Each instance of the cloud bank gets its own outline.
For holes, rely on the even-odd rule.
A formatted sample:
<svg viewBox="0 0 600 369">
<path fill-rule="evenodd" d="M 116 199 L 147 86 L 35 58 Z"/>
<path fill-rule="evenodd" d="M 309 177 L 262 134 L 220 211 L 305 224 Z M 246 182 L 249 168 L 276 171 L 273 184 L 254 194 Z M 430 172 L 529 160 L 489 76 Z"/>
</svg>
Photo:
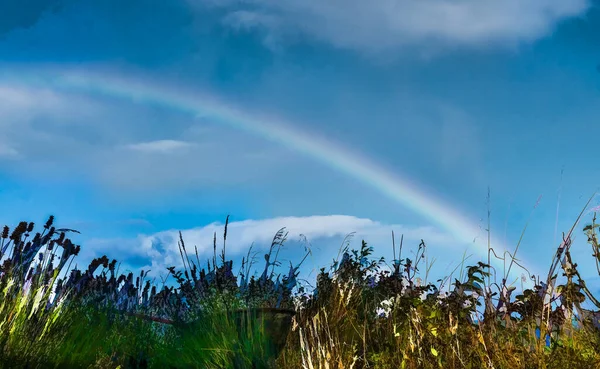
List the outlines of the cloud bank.
<svg viewBox="0 0 600 369">
<path fill-rule="evenodd" d="M 265 32 L 265 41 L 271 45 L 278 40 L 306 37 L 331 44 L 335 47 L 368 52 L 378 52 L 405 46 L 451 46 L 484 47 L 491 44 L 513 45 L 523 42 L 531 42 L 548 35 L 558 23 L 565 19 L 583 14 L 590 6 L 589 0 L 525 0 L 460 0 L 456 1 L 440 0 L 382 0 L 371 2 L 360 0 L 243 0 L 187 0 L 196 8 L 217 8 L 226 12 L 222 22 L 236 30 L 260 30 Z"/>
<path fill-rule="evenodd" d="M 354 232 L 351 248 L 359 248 L 363 239 L 375 248 L 374 257 L 386 256 L 390 260 L 392 247 L 391 232 L 395 231 L 398 248 L 400 234 L 404 236 L 404 257 L 410 257 L 408 250 L 415 250 L 421 239 L 425 240 L 432 256 L 438 258 L 445 268 L 447 262 L 460 263 L 460 256 L 467 246 L 455 241 L 452 235 L 440 231 L 432 227 L 415 227 L 396 224 L 385 224 L 368 219 L 344 215 L 306 216 L 302 217 L 281 217 L 258 220 L 248 220 L 229 222 L 226 249 L 227 256 L 237 260 L 246 255 L 250 246 L 261 255 L 268 249 L 274 236 L 279 229 L 284 228 L 289 232 L 285 256 L 296 264 L 304 254 L 302 234 L 313 250 L 315 267 L 326 267 L 337 254 L 344 238 Z M 167 230 L 148 235 L 140 234 L 137 238 L 105 239 L 92 239 L 82 244 L 82 252 L 78 260 L 80 266 L 85 265 L 93 258 L 105 254 L 110 258 L 115 258 L 132 268 L 151 269 L 154 276 L 165 275 L 167 266 L 183 267 L 178 247 L 179 237 L 179 230 Z M 208 225 L 180 231 L 191 259 L 195 260 L 194 245 L 197 248 L 202 265 L 213 256 L 213 236 L 217 235 L 217 252 L 221 251 L 224 224 L 215 222 Z M 234 266 L 237 270 L 240 265 L 236 262 Z M 257 259 L 261 265 L 262 256 Z"/>
</svg>

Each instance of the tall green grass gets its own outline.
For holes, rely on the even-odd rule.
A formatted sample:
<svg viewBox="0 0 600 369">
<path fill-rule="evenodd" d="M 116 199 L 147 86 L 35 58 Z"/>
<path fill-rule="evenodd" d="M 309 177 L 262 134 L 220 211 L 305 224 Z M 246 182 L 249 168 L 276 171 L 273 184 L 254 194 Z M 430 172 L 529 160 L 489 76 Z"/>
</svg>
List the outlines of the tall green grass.
<svg viewBox="0 0 600 369">
<path fill-rule="evenodd" d="M 119 275 L 116 261 L 103 256 L 92 261 L 86 270 L 68 269 L 81 249 L 65 236 L 73 230 L 55 228 L 51 216 L 41 233 L 33 235 L 34 223 L 22 222 L 11 231 L 5 226 L 0 237 L 0 367 L 7 368 L 278 368 L 286 369 L 409 368 L 600 368 L 600 331 L 597 326 L 599 316 L 583 308 L 585 302 L 600 308 L 600 304 L 581 277 L 571 253 L 572 237 L 581 220 L 582 214 L 557 248 L 546 279 L 528 275 L 534 287 L 518 291 L 505 272 L 498 281 L 489 260 L 459 267 L 459 277 L 441 279 L 433 283 L 428 280 L 433 265 L 426 256 L 427 244 L 422 240 L 413 259 L 402 257 L 403 242 L 392 244 L 394 255 L 391 265 L 372 255 L 374 249 L 363 241 L 359 250 L 350 250 L 347 241 L 328 270 L 322 268 L 313 287 L 297 285 L 298 269 L 305 258 L 283 275 L 276 273 L 279 253 L 288 235 L 282 230 L 276 234 L 265 258 L 265 266 L 260 275 L 250 275 L 252 261 L 250 249 L 237 276 L 226 256 L 227 221 L 221 254 L 217 256 L 217 238 L 213 237 L 214 257 L 201 269 L 198 254 L 189 253 L 181 236 L 179 246 L 183 269 L 167 268 L 178 286 L 156 288 L 143 270 L 135 280 L 133 273 Z M 276 358 L 279 347 L 271 341 L 277 333 L 289 330 L 284 323 L 276 324 L 263 317 L 274 308 L 283 316 L 286 308 L 296 311 L 283 352 Z M 600 276 L 600 247 L 597 235 L 596 215 L 584 229 Z M 521 268 L 515 253 L 506 260 L 510 268 Z M 490 257 L 498 257 L 490 245 Z"/>
<path fill-rule="evenodd" d="M 460 278 L 439 280 L 437 284 L 426 282 L 430 266 L 425 257 L 426 244 L 422 240 L 414 259 L 401 258 L 402 242 L 398 255 L 394 246 L 393 266 L 384 268 L 384 260 L 371 258 L 372 249 L 363 241 L 360 250 L 342 249 L 342 259 L 333 263 L 329 271 L 321 270 L 314 293 L 303 296 L 299 304 L 295 324 L 287 346 L 278 363 L 280 368 L 326 369 L 343 368 L 584 368 L 600 368 L 600 313 L 583 309 L 585 300 L 600 310 L 600 305 L 583 280 L 571 255 L 572 235 L 582 216 L 582 212 L 571 230 L 564 237 L 556 252 L 545 281 L 530 275 L 534 287 L 513 295 L 517 287 L 508 282 L 508 272 L 497 282 L 490 264 L 481 262 L 463 269 Z M 592 223 L 584 227 L 600 275 L 600 249 L 596 232 L 599 226 L 594 215 Z M 515 255 L 506 261 L 510 265 L 519 265 Z M 425 280 L 419 279 L 424 264 Z M 491 247 L 489 254 L 498 257 Z"/>
<path fill-rule="evenodd" d="M 271 263 L 268 256 L 264 274 L 257 278 L 240 272 L 241 281 L 232 273 L 232 262 L 225 259 L 225 247 L 221 255 L 221 263 L 217 263 L 215 234 L 215 256 L 207 271 L 190 260 L 182 238 L 179 245 L 185 271 L 176 271 L 174 267 L 168 269 L 180 287 L 165 287 L 159 291 L 146 280 L 144 271 L 134 280 L 133 274 L 116 276 L 116 260 L 109 261 L 106 256 L 92 260 L 86 271 L 67 268 L 81 249 L 65 236 L 67 230 L 57 230 L 52 226 L 54 219 L 50 217 L 42 233 L 38 233 L 28 242 L 35 224 L 22 222 L 11 232 L 7 226 L 0 237 L 0 257 L 7 255 L 0 271 L 0 366 L 8 368 L 37 367 L 83 368 L 96 367 L 212 368 L 266 366 L 273 354 L 261 319 L 249 319 L 261 324 L 245 324 L 242 332 L 236 318 L 238 309 L 291 306 L 291 291 L 297 268 L 290 267 L 290 273 L 282 278 L 274 273 L 275 258 Z M 287 235 L 281 230 L 275 236 L 268 255 L 277 255 Z M 58 278 L 66 265 L 68 274 L 62 279 Z M 58 253 L 60 261 L 55 265 L 54 260 Z"/>
</svg>

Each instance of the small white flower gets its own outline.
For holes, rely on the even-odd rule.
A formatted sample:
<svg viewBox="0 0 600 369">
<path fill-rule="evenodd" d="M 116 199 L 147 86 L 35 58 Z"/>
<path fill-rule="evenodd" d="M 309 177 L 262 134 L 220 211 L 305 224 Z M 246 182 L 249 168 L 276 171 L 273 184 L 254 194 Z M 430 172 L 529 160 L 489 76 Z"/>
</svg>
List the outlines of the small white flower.
<svg viewBox="0 0 600 369">
<path fill-rule="evenodd" d="M 390 314 L 394 303 L 394 298 L 389 298 L 391 299 L 384 300 L 380 302 L 380 306 L 377 308 L 376 313 L 378 317 L 383 317 L 387 318 Z"/>
<path fill-rule="evenodd" d="M 385 317 L 387 318 L 389 313 L 384 309 L 380 307 L 378 307 L 376 313 L 378 317 Z"/>
</svg>

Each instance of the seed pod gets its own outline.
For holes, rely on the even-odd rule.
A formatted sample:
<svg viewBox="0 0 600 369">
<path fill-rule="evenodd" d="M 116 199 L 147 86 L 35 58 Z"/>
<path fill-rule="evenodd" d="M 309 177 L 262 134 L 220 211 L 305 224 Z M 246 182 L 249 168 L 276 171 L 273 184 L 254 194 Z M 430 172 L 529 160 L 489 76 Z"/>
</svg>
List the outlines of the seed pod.
<svg viewBox="0 0 600 369">
<path fill-rule="evenodd" d="M 44 227 L 45 229 L 49 229 L 52 225 L 54 221 L 54 216 L 52 215 L 50 215 L 49 218 Z"/>
</svg>

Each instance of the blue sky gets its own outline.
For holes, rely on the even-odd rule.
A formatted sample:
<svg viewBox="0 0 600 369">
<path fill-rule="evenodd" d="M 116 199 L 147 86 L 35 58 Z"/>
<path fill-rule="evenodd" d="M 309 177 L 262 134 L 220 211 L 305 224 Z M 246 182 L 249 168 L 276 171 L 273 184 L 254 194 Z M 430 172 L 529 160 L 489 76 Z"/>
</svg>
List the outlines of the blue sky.
<svg viewBox="0 0 600 369">
<path fill-rule="evenodd" d="M 133 269 L 150 267 L 157 273 L 180 262 L 173 233 L 181 229 L 188 244 L 196 244 L 208 257 L 213 233 L 231 213 L 230 252 L 239 257 L 253 241 L 258 249 L 265 248 L 279 227 L 288 226 L 292 242 L 305 233 L 316 250 L 311 267 L 324 266 L 335 256 L 345 234 L 356 231 L 355 247 L 361 237 L 373 244 L 378 255 L 391 256 L 391 231 L 405 234 L 408 248 L 425 239 L 442 275 L 460 262 L 464 249 L 481 259 L 487 224 L 486 194 L 490 186 L 492 235 L 512 249 L 530 218 L 520 254 L 537 273 L 545 273 L 558 242 L 556 232 L 567 231 L 600 182 L 600 163 L 596 160 L 600 111 L 600 11 L 595 2 L 585 0 L 418 2 L 407 0 L 383 0 L 374 4 L 356 0 L 247 0 L 179 0 L 169 1 L 65 0 L 32 2 L 30 8 L 4 4 L 0 22 L 0 201 L 3 206 L 0 223 L 14 225 L 22 219 L 42 223 L 53 213 L 59 225 L 83 232 L 74 239 L 83 246 L 80 264 L 105 253 Z M 127 78 L 159 88 L 198 92 L 198 100 L 218 101 L 246 116 L 262 116 L 271 123 L 285 122 L 298 132 L 319 137 L 412 185 L 432 200 L 462 216 L 479 231 L 473 233 L 475 243 L 457 239 L 439 223 L 440 214 L 416 211 L 401 201 L 395 201 L 371 184 L 297 150 L 291 142 L 273 140 L 172 106 L 85 89 L 64 88 L 55 79 L 74 72 L 108 81 Z M 573 253 L 591 282 L 600 283 L 589 255 L 591 251 L 579 226 Z M 302 253 L 299 243 L 291 242 L 287 257 L 295 259 Z"/>
</svg>

